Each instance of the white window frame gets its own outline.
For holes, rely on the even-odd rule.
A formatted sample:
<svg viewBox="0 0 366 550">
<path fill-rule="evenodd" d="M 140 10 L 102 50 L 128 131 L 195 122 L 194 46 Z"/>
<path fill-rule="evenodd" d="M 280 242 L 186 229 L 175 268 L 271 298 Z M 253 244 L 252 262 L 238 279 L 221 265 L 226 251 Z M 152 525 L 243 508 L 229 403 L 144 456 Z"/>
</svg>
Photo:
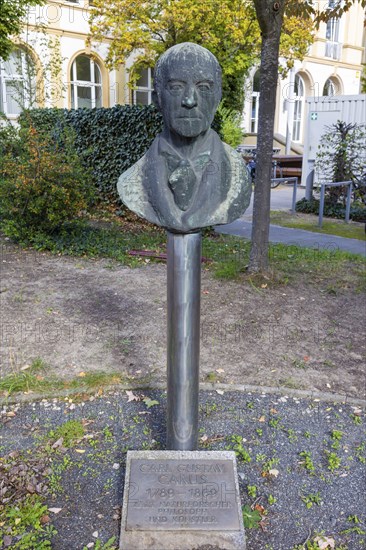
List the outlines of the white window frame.
<svg viewBox="0 0 366 550">
<path fill-rule="evenodd" d="M 103 85 L 102 72 L 99 64 L 94 61 L 93 58 L 88 56 L 87 54 L 81 53 L 74 59 L 72 64 L 71 71 L 72 79 L 70 83 L 71 101 L 71 105 L 74 104 L 72 108 L 77 109 L 79 108 L 78 103 L 77 87 L 86 87 L 91 88 L 91 108 L 96 108 L 96 88 L 100 88 L 101 92 L 101 107 L 103 104 Z M 76 60 L 81 56 L 89 58 L 91 79 L 90 81 L 77 80 L 77 71 Z M 100 83 L 95 83 L 95 66 L 100 74 Z"/>
<path fill-rule="evenodd" d="M 7 83 L 18 82 L 23 82 L 23 103 L 25 108 L 29 107 L 30 103 L 29 94 L 25 85 L 27 66 L 26 55 L 30 55 L 21 48 L 15 48 L 11 54 L 20 51 L 21 69 L 21 73 L 8 74 L 5 69 L 7 61 L 0 59 L 0 74 L 1 96 L 0 110 L 2 110 L 7 117 L 14 118 L 18 117 L 20 113 L 13 113 L 9 111 L 7 103 Z M 23 107 L 19 104 L 20 112 Z"/>
<path fill-rule="evenodd" d="M 301 142 L 303 122 L 303 118 L 305 98 L 305 83 L 301 75 L 297 74 L 295 75 L 294 98 L 294 104 L 293 127 L 293 131 L 292 140 L 295 142 Z M 296 89 L 297 87 L 298 93 L 296 94 Z"/>
<path fill-rule="evenodd" d="M 259 70 L 258 68 L 254 73 L 253 78 L 252 89 L 250 109 L 250 133 L 257 133 L 258 131 L 258 124 L 259 106 L 259 102 L 260 92 L 258 91 L 254 91 L 254 82 L 256 74 L 260 71 Z M 255 102 L 254 111 L 254 118 L 253 115 L 253 105 Z"/>
<path fill-rule="evenodd" d="M 137 79 L 136 86 L 132 92 L 132 102 L 135 106 L 136 105 L 138 104 L 136 98 L 137 92 L 142 92 L 147 93 L 148 105 L 152 103 L 153 81 L 153 72 L 152 68 L 148 67 L 141 70 L 147 71 L 148 81 L 148 82 L 147 86 L 138 86 L 138 81 Z"/>
<path fill-rule="evenodd" d="M 340 36 L 341 18 L 332 18 L 327 21 L 326 26 L 326 31 L 325 56 L 326 57 L 336 60 L 340 60 L 341 57 L 342 45 L 340 42 Z M 328 4 L 329 10 L 334 6 L 334 0 L 329 0 Z"/>
</svg>

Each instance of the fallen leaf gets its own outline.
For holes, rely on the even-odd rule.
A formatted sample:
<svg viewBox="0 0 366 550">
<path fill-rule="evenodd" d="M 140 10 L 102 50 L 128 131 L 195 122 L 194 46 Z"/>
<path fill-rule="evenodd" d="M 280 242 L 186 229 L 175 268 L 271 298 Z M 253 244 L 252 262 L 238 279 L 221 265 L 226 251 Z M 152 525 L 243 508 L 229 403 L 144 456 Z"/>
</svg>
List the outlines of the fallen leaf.
<svg viewBox="0 0 366 550">
<path fill-rule="evenodd" d="M 81 372 L 77 375 L 80 377 L 85 377 L 86 375 L 86 373 L 85 372 Z"/>
<path fill-rule="evenodd" d="M 259 504 L 256 504 L 254 507 L 254 509 L 258 511 L 261 515 L 264 515 L 266 512 L 265 508 Z"/>
<path fill-rule="evenodd" d="M 20 370 L 23 371 L 28 369 L 32 366 L 31 365 L 27 364 L 23 366 L 23 368 L 22 366 Z"/>
<path fill-rule="evenodd" d="M 316 536 L 314 540 L 318 545 L 320 550 L 325 550 L 328 548 L 334 549 L 335 547 L 335 540 L 332 538 L 324 536 Z"/>
<path fill-rule="evenodd" d="M 10 411 L 6 413 L 6 416 L 9 417 L 15 417 L 16 415 L 16 413 L 12 411 Z"/>
<path fill-rule="evenodd" d="M 127 390 L 126 393 L 128 397 L 128 402 L 135 401 L 139 401 L 140 399 L 140 397 L 136 395 L 131 391 Z"/>
<path fill-rule="evenodd" d="M 199 439 L 203 442 L 204 442 L 208 440 L 208 436 L 205 434 Z"/>
<path fill-rule="evenodd" d="M 81 449 L 75 449 L 76 452 L 80 454 L 82 454 L 86 452 L 85 450 Z"/>
<path fill-rule="evenodd" d="M 64 439 L 63 437 L 59 438 L 52 446 L 53 449 L 55 449 L 61 446 L 62 446 Z"/>
<path fill-rule="evenodd" d="M 158 405 L 160 403 L 156 400 L 153 400 L 147 397 L 143 399 L 143 401 L 149 410 L 152 406 Z"/>
<path fill-rule="evenodd" d="M 266 284 L 261 284 L 261 288 L 265 289 L 266 287 L 267 289 L 268 284 L 267 286 L 267 282 Z"/>
<path fill-rule="evenodd" d="M 307 355 L 303 357 L 303 359 L 305 362 L 309 361 L 310 357 L 311 356 L 307 356 Z"/>
<path fill-rule="evenodd" d="M 258 420 L 258 421 L 263 423 L 264 421 L 265 423 L 265 417 L 263 414 Z"/>
<path fill-rule="evenodd" d="M 43 515 L 40 519 L 40 523 L 42 524 L 46 524 L 46 523 L 50 522 L 50 517 L 47 515 Z"/>
<path fill-rule="evenodd" d="M 222 395 L 224 395 L 224 391 L 222 390 L 217 389 L 217 391 L 216 389 L 217 394 Z"/>
<path fill-rule="evenodd" d="M 270 411 L 271 414 L 277 414 L 278 412 L 275 408 L 271 408 Z"/>
<path fill-rule="evenodd" d="M 220 368 L 215 370 L 217 371 L 215 372 L 219 373 L 223 373 L 226 371 L 224 369 Z"/>
<path fill-rule="evenodd" d="M 95 538 L 98 538 L 99 534 L 98 531 L 94 531 L 96 532 L 93 532 L 92 536 Z"/>
<path fill-rule="evenodd" d="M 54 513 L 54 514 L 58 514 L 62 509 L 63 508 L 49 508 L 48 511 Z"/>
<path fill-rule="evenodd" d="M 14 523 L 16 524 L 14 525 L 19 525 L 20 521 L 21 523 L 21 518 L 15 518 Z"/>
<path fill-rule="evenodd" d="M 269 475 L 270 475 L 276 478 L 278 477 L 279 473 L 280 472 L 276 469 L 271 469 L 268 471 Z"/>
</svg>

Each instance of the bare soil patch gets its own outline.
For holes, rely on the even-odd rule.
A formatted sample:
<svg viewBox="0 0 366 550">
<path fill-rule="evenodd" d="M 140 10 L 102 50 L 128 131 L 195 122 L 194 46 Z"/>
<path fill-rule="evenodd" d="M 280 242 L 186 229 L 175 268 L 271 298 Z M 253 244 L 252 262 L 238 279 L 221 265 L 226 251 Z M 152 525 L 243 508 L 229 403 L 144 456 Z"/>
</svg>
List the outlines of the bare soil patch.
<svg viewBox="0 0 366 550">
<path fill-rule="evenodd" d="M 166 265 L 149 263 L 137 270 L 125 267 L 113 261 L 76 258 L 22 250 L 3 240 L 1 273 L 1 376 L 18 371 L 40 356 L 49 366 L 48 374 L 63 378 L 72 378 L 84 372 L 102 371 L 121 374 L 131 382 L 164 383 L 166 378 Z M 201 333 L 201 380 L 234 384 L 250 384 L 342 393 L 365 399 L 365 340 L 363 330 L 365 307 L 364 294 L 335 283 L 338 291 L 298 281 L 287 285 L 259 288 L 246 283 L 218 280 L 203 265 Z"/>
</svg>

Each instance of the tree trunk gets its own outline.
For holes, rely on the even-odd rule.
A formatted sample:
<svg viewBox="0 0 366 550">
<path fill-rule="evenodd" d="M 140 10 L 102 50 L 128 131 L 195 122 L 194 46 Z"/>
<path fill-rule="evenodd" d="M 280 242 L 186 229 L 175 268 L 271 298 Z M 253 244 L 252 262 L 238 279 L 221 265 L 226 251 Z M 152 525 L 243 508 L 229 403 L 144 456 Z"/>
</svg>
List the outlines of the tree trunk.
<svg viewBox="0 0 366 550">
<path fill-rule="evenodd" d="M 285 0 L 275 2 L 267 0 L 254 0 L 257 16 L 262 32 L 261 61 L 260 70 L 260 87 L 259 108 L 255 182 L 253 212 L 252 239 L 249 266 L 249 272 L 265 271 L 268 267 L 269 257 L 270 194 L 271 190 L 270 184 L 272 165 L 274 122 L 276 103 L 276 96 L 278 76 L 279 54 L 279 48 Z"/>
</svg>

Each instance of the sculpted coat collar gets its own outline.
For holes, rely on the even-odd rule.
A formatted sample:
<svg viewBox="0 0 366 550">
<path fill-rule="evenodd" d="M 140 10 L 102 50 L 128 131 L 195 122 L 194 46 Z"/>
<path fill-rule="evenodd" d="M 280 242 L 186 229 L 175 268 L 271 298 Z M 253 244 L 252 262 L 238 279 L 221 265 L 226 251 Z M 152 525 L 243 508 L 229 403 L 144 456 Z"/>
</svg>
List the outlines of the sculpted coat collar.
<svg viewBox="0 0 366 550">
<path fill-rule="evenodd" d="M 195 230 L 200 225 L 200 221 L 209 217 L 226 198 L 230 184 L 230 161 L 219 137 L 211 128 L 206 134 L 206 138 L 195 151 L 194 157 L 186 159 L 165 139 L 160 135 L 156 138 L 144 158 L 143 175 L 143 186 L 154 211 L 162 226 L 169 227 L 171 231 L 184 232 Z M 188 161 L 196 176 L 196 182 L 187 208 L 183 211 L 177 206 L 172 189 L 167 182 L 173 170 L 183 160 Z M 212 160 L 219 159 L 219 163 Z M 210 213 L 207 209 L 209 204 Z"/>
</svg>

